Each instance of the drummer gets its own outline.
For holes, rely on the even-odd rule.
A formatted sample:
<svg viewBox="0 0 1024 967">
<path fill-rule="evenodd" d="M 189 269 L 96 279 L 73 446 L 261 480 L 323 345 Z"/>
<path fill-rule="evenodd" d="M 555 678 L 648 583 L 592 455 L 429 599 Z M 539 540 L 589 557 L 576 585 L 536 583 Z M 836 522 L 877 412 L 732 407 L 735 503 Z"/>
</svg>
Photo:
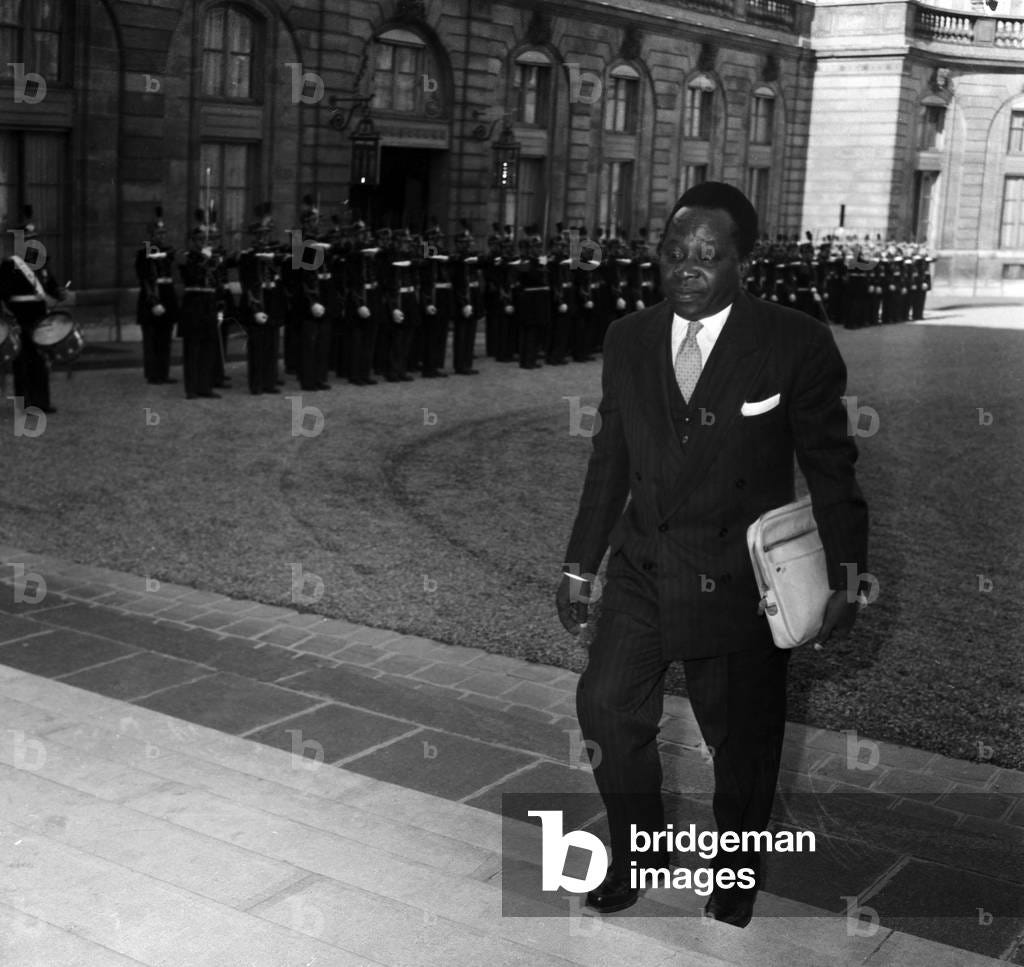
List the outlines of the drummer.
<svg viewBox="0 0 1024 967">
<path fill-rule="evenodd" d="M 48 361 L 42 351 L 33 340 L 34 331 L 56 302 L 63 301 L 67 294 L 55 282 L 45 247 L 39 242 L 31 204 L 22 208 L 22 220 L 14 231 L 14 253 L 0 261 L 0 298 L 14 317 L 21 330 L 21 352 L 12 364 L 15 396 L 22 398 L 24 408 L 35 406 L 48 415 L 57 410 L 51 404 Z"/>
</svg>

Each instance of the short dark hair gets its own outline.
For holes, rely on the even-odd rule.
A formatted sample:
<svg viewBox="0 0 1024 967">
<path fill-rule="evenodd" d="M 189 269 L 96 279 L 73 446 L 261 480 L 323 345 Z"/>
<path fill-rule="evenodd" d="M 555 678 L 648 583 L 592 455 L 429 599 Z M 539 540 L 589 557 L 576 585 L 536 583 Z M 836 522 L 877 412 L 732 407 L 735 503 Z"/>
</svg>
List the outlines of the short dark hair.
<svg viewBox="0 0 1024 967">
<path fill-rule="evenodd" d="M 735 226 L 734 239 L 739 256 L 743 259 L 753 251 L 758 235 L 758 216 L 756 210 L 744 193 L 734 186 L 721 182 L 708 181 L 693 186 L 685 191 L 675 204 L 666 221 L 665 230 L 666 232 L 676 214 L 683 208 L 689 207 L 724 210 L 730 215 Z"/>
</svg>

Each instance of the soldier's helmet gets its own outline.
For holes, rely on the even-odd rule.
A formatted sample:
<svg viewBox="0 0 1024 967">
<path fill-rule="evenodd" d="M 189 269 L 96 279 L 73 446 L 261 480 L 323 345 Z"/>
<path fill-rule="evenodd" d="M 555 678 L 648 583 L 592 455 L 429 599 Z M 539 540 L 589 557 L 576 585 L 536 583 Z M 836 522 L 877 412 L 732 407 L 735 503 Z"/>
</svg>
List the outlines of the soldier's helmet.
<svg viewBox="0 0 1024 967">
<path fill-rule="evenodd" d="M 320 214 L 312 196 L 308 194 L 303 196 L 302 203 L 303 207 L 300 213 L 300 228 L 302 232 L 303 239 L 310 240 L 316 240 L 319 229 Z"/>
<path fill-rule="evenodd" d="M 486 240 L 489 248 L 494 249 L 500 248 L 503 240 L 502 227 L 499 223 L 492 223 L 492 232 L 488 236 Z"/>
<path fill-rule="evenodd" d="M 147 224 L 147 237 L 150 242 L 156 244 L 162 244 L 166 238 L 167 231 L 163 216 L 163 210 L 162 206 L 158 205 L 154 207 L 154 219 Z"/>
<path fill-rule="evenodd" d="M 474 240 L 469 223 L 466 219 L 460 219 L 461 231 L 457 233 L 454 240 L 457 251 L 461 254 L 465 254 L 472 250 L 474 246 Z"/>
<path fill-rule="evenodd" d="M 14 228 L 15 231 L 19 231 L 24 233 L 22 237 L 27 240 L 37 238 L 38 236 L 36 226 L 34 219 L 34 210 L 32 204 L 23 204 L 21 211 L 21 216 L 18 223 Z"/>
<path fill-rule="evenodd" d="M 201 207 L 195 209 L 193 214 L 194 225 L 188 237 L 188 248 L 190 252 L 200 252 L 205 246 L 212 246 L 214 242 L 213 229 L 208 219 L 206 211 Z"/>
<path fill-rule="evenodd" d="M 270 247 L 274 228 L 271 201 L 256 205 L 254 210 L 255 220 L 249 224 L 248 231 L 255 247 L 262 248 Z"/>
</svg>

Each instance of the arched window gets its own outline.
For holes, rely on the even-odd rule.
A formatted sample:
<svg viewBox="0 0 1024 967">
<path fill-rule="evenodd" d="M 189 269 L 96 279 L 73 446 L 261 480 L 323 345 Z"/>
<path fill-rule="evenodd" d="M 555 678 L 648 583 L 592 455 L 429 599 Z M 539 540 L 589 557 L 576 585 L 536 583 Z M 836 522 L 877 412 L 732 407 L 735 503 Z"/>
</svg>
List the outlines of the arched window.
<svg viewBox="0 0 1024 967">
<path fill-rule="evenodd" d="M 546 127 L 550 118 L 551 90 L 551 59 L 541 51 L 525 51 L 515 59 L 513 77 L 513 87 L 515 99 L 515 122 L 522 124 Z"/>
<path fill-rule="evenodd" d="M 638 112 L 640 75 L 636 69 L 628 65 L 620 65 L 611 70 L 605 99 L 604 126 L 605 131 L 636 134 Z"/>
<path fill-rule="evenodd" d="M 432 89 L 430 73 L 427 62 L 427 45 L 419 35 L 407 30 L 391 30 L 379 36 L 374 44 L 374 111 L 395 111 L 411 114 L 423 112 L 425 95 L 428 87 Z"/>
<path fill-rule="evenodd" d="M 48 83 L 60 83 L 62 73 L 61 40 L 65 21 L 63 0 L 0 0 L 0 63 L 7 65 L 14 63 L 23 64 L 25 70 L 41 74 Z"/>
<path fill-rule="evenodd" d="M 756 89 L 753 93 L 751 104 L 750 133 L 750 143 L 760 145 L 772 144 L 774 129 L 775 93 L 770 88 L 762 86 Z"/>
<path fill-rule="evenodd" d="M 687 86 L 684 129 L 685 137 L 693 140 L 704 141 L 710 140 L 712 125 L 712 117 L 716 84 L 708 75 L 702 75 L 693 79 Z"/>
<path fill-rule="evenodd" d="M 254 79 L 257 75 L 255 68 L 257 30 L 255 21 L 243 8 L 232 5 L 221 5 L 210 9 L 205 18 L 203 36 L 202 94 L 206 97 L 254 99 Z"/>
</svg>

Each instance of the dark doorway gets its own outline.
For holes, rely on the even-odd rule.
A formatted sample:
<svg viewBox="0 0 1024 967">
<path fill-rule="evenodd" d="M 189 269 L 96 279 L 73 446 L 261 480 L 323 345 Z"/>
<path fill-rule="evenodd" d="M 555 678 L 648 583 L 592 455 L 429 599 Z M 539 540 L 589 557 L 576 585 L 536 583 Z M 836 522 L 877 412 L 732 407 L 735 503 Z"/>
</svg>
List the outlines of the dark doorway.
<svg viewBox="0 0 1024 967">
<path fill-rule="evenodd" d="M 429 215 L 442 214 L 431 210 L 431 192 L 432 170 L 440 153 L 425 149 L 413 148 L 382 147 L 381 151 L 379 184 L 375 192 L 374 205 L 374 220 L 378 226 L 398 229 L 407 227 L 414 233 L 420 233 L 425 229 Z"/>
</svg>

